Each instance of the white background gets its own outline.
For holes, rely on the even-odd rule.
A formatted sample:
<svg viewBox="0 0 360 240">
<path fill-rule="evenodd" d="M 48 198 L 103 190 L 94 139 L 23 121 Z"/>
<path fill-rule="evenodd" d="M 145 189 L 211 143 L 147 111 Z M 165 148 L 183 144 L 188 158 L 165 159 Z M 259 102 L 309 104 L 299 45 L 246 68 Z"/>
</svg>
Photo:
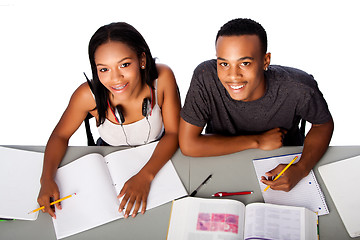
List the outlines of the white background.
<svg viewBox="0 0 360 240">
<path fill-rule="evenodd" d="M 87 53 L 88 42 L 93 33 L 102 25 L 117 21 L 125 21 L 137 28 L 147 41 L 154 57 L 158 57 L 158 62 L 165 63 L 173 69 L 184 101 L 194 68 L 201 62 L 215 57 L 214 41 L 218 29 L 225 23 L 233 18 L 244 17 L 251 18 L 261 23 L 268 33 L 269 50 L 272 54 L 272 63 L 299 68 L 314 75 L 333 115 L 335 123 L 335 129 L 331 145 L 359 145 L 358 135 L 359 131 L 359 78 L 358 69 L 360 53 L 360 36 L 359 32 L 360 16 L 357 1 L 258 1 L 227 0 L 217 1 L 208 0 L 180 1 L 135 1 L 111 0 L 86 1 L 66 0 L 61 1 L 37 0 L 0 0 L 0 102 L 1 106 L 0 129 L 0 145 L 20 144 L 29 145 L 44 145 L 67 105 L 72 92 L 85 80 L 83 71 L 91 78 L 90 66 Z M 70 140 L 70 145 L 87 145 L 84 128 L 82 125 Z"/>
</svg>

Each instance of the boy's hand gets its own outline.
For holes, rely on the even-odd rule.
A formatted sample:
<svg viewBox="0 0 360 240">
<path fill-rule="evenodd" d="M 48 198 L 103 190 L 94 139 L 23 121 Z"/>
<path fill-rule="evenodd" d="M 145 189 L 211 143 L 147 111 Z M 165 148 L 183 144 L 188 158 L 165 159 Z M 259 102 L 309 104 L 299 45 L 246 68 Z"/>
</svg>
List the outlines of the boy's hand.
<svg viewBox="0 0 360 240">
<path fill-rule="evenodd" d="M 283 143 L 282 142 L 284 137 L 287 132 L 286 130 L 280 128 L 276 128 L 265 132 L 259 136 L 258 142 L 259 146 L 258 148 L 262 150 L 273 150 L 282 147 Z"/>
<path fill-rule="evenodd" d="M 270 186 L 271 189 L 276 190 L 281 190 L 287 192 L 291 190 L 302 178 L 306 176 L 304 171 L 301 169 L 295 164 L 291 165 L 276 181 L 272 181 L 276 176 L 278 174 L 288 165 L 286 164 L 279 164 L 277 167 L 266 173 L 266 177 L 264 176 L 261 177 L 261 182 L 265 184 Z"/>
</svg>

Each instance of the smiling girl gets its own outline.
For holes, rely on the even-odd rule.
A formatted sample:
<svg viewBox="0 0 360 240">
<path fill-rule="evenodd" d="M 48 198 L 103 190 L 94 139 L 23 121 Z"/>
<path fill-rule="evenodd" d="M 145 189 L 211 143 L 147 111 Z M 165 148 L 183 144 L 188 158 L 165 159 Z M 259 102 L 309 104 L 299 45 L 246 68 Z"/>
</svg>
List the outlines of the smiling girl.
<svg viewBox="0 0 360 240">
<path fill-rule="evenodd" d="M 50 137 L 45 150 L 43 172 L 41 178 L 41 187 L 38 199 L 38 203 L 46 208 L 42 211 L 49 213 L 55 219 L 55 213 L 50 207 L 50 198 L 59 199 L 59 190 L 54 178 L 58 167 L 66 151 L 69 139 L 78 128 L 89 113 L 95 117 L 100 136 L 97 145 L 126 146 L 137 146 L 159 140 L 157 146 L 147 164 L 135 175 L 126 182 L 119 194 L 118 198 L 124 197 L 119 206 L 119 211 L 123 211 L 126 204 L 125 217 L 129 216 L 131 208 L 135 206 L 131 216 L 135 217 L 142 203 L 141 213 L 144 213 L 151 182 L 157 173 L 172 156 L 178 147 L 178 129 L 180 105 L 180 101 L 175 78 L 170 68 L 164 65 L 156 64 L 148 46 L 141 34 L 132 26 L 123 22 L 103 26 L 96 31 L 89 43 L 89 56 L 93 77 L 92 81 L 81 85 L 75 90 L 65 111 Z M 57 209 L 61 209 L 61 204 L 56 204 Z"/>
</svg>

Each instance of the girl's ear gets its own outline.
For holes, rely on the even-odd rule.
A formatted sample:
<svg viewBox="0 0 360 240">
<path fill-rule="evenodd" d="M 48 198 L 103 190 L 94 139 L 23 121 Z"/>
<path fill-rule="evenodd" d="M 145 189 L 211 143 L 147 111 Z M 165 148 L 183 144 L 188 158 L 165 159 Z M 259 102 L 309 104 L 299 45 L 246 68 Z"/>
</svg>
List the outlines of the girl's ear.
<svg viewBox="0 0 360 240">
<path fill-rule="evenodd" d="M 140 64 L 141 69 L 145 69 L 146 67 L 146 55 L 144 51 L 141 55 Z"/>
</svg>

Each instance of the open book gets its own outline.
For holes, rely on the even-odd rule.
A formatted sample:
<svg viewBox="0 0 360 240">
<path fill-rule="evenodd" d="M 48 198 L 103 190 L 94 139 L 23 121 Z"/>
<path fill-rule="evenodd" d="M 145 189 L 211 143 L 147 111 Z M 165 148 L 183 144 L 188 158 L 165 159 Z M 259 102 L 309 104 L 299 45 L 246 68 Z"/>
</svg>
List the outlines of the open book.
<svg viewBox="0 0 360 240">
<path fill-rule="evenodd" d="M 265 173 L 273 169 L 280 164 L 288 164 L 295 156 L 299 156 L 296 162 L 301 158 L 301 152 L 296 154 L 292 154 L 270 157 L 271 158 L 254 159 L 253 163 L 255 168 L 256 174 L 260 184 L 261 192 L 266 203 L 304 207 L 318 213 L 319 216 L 324 215 L 329 213 L 329 211 L 325 199 L 324 195 L 316 179 L 314 172 L 311 170 L 309 174 L 304 178 L 298 182 L 296 186 L 288 192 L 280 191 L 269 189 L 264 192 L 264 189 L 268 186 L 261 182 L 261 176 L 265 176 Z"/>
<path fill-rule="evenodd" d="M 167 240 L 219 239 L 233 240 L 246 239 L 276 239 L 280 240 L 297 239 L 302 240 L 317 239 L 317 214 L 305 208 L 299 207 L 276 205 L 264 203 L 251 203 L 246 206 L 242 203 L 236 200 L 226 199 L 206 199 L 189 197 L 173 201 L 168 233 Z"/>
<path fill-rule="evenodd" d="M 157 144 L 157 142 L 142 146 L 125 150 L 114 152 L 104 157 L 95 153 L 86 155 L 58 169 L 55 179 L 57 183 L 62 197 L 75 193 L 76 195 L 66 200 L 62 201 L 62 210 L 56 210 L 56 217 L 53 221 L 56 235 L 58 239 L 66 237 L 112 221 L 123 217 L 123 213 L 119 213 L 118 210 L 121 200 L 116 198 L 125 182 L 139 171 L 147 162 L 151 156 Z M 158 173 L 152 182 L 147 202 L 147 209 L 153 208 L 180 197 L 188 195 L 182 183 L 173 166 L 171 161 L 168 161 Z"/>
<path fill-rule="evenodd" d="M 43 153 L 21 150 L 3 147 L 0 147 L 0 218 L 27 220 L 36 220 L 38 216 L 38 212 L 33 214 L 28 214 L 28 212 L 38 207 L 37 198 L 40 188 L 40 181 L 39 181 L 41 174 L 43 162 Z"/>
</svg>

